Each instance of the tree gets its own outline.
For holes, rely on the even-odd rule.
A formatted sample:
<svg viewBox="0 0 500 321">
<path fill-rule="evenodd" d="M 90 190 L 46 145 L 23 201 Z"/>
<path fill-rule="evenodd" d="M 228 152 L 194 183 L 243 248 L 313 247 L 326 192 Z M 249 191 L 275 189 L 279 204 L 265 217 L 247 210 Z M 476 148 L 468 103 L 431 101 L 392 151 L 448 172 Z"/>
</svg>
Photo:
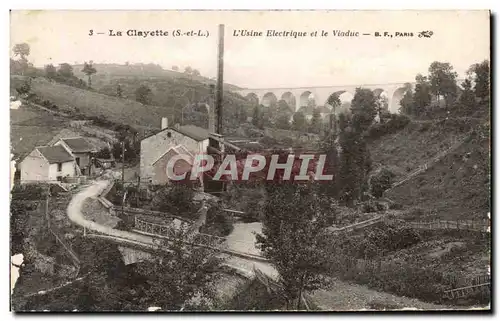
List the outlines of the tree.
<svg viewBox="0 0 500 321">
<path fill-rule="evenodd" d="M 202 304 L 207 304 L 206 300 L 213 297 L 213 291 L 211 285 L 216 278 L 216 274 L 220 269 L 222 260 L 217 257 L 217 251 L 212 249 L 201 247 L 196 247 L 182 242 L 188 238 L 188 227 L 183 224 L 180 228 L 176 228 L 171 230 L 172 237 L 169 238 L 168 246 L 169 252 L 165 251 L 154 255 L 153 261 L 138 266 L 137 272 L 145 277 L 146 281 L 139 286 L 145 293 L 144 300 L 148 300 L 147 304 L 161 307 L 164 310 L 187 310 L 196 309 L 200 304 L 192 303 L 193 298 L 200 298 Z M 152 298 L 153 302 L 149 302 Z"/>
<path fill-rule="evenodd" d="M 26 61 L 27 61 L 27 56 L 31 55 L 30 54 L 30 48 L 29 44 L 25 43 L 19 43 L 21 44 L 16 44 L 13 49 L 14 54 L 16 57 L 19 56 L 21 60 Z"/>
<path fill-rule="evenodd" d="M 286 101 L 282 99 L 278 101 L 277 106 L 277 110 L 278 114 L 282 114 L 287 113 L 285 114 L 291 115 L 292 113 L 292 111 L 290 107 Z"/>
<path fill-rule="evenodd" d="M 327 104 L 331 106 L 334 114 L 336 115 L 336 109 L 341 106 L 342 103 L 341 102 L 340 97 L 338 93 L 331 94 L 327 101 Z"/>
<path fill-rule="evenodd" d="M 136 101 L 137 101 L 143 104 L 150 104 L 152 101 L 152 93 L 151 89 L 147 86 L 145 85 L 141 85 L 141 86 L 137 88 L 136 93 L 135 91 Z"/>
<path fill-rule="evenodd" d="M 201 75 L 199 70 L 195 69 L 192 70 L 192 75 L 195 76 L 200 76 Z"/>
<path fill-rule="evenodd" d="M 379 198 L 383 196 L 384 191 L 391 187 L 395 176 L 392 172 L 387 169 L 383 168 L 377 175 L 373 175 L 371 178 L 371 183 L 370 181 L 371 189 L 371 194 L 375 197 Z"/>
<path fill-rule="evenodd" d="M 51 64 L 47 64 L 49 65 L 46 65 L 44 69 L 45 69 L 45 76 L 50 79 L 54 79 L 57 75 L 57 71 L 55 67 Z"/>
<path fill-rule="evenodd" d="M 483 62 L 472 65 L 469 69 L 468 73 L 474 73 L 474 93 L 481 101 L 488 100 L 490 95 L 490 65 L 488 60 L 484 60 Z"/>
<path fill-rule="evenodd" d="M 320 143 L 320 150 L 326 155 L 325 170 L 326 174 L 330 174 L 334 176 L 332 181 L 324 182 L 320 185 L 322 193 L 328 196 L 336 199 L 338 196 L 338 191 L 339 185 L 337 180 L 338 176 L 339 160 L 337 138 L 337 134 L 334 130 L 330 130 L 325 137 Z M 333 219 L 337 219 L 334 216 Z"/>
<path fill-rule="evenodd" d="M 256 127 L 262 129 L 263 127 L 263 117 L 262 112 L 260 106 L 255 106 L 253 110 L 252 120 L 252 124 Z"/>
<path fill-rule="evenodd" d="M 188 66 L 186 67 L 185 68 L 184 73 L 189 75 L 192 74 L 193 70 L 192 67 Z"/>
<path fill-rule="evenodd" d="M 83 67 L 82 72 L 87 75 L 88 79 L 88 85 L 90 89 L 92 87 L 91 80 L 91 76 L 97 72 L 96 68 L 93 67 L 93 62 L 92 59 L 89 63 L 85 62 Z"/>
<path fill-rule="evenodd" d="M 22 200 L 18 200 L 12 199 L 10 206 L 10 225 L 11 247 L 11 252 L 13 256 L 13 254 L 24 253 L 24 244 L 28 235 L 28 221 L 27 208 L 25 204 Z"/>
<path fill-rule="evenodd" d="M 120 98 L 123 96 L 123 92 L 122 88 L 120 84 L 118 84 L 117 87 L 117 97 L 121 97 Z"/>
<path fill-rule="evenodd" d="M 307 121 L 305 115 L 301 112 L 296 112 L 295 114 L 294 112 L 292 123 L 292 128 L 297 131 L 301 131 L 303 132 L 307 131 Z"/>
<path fill-rule="evenodd" d="M 181 182 L 177 183 L 172 183 L 172 185 L 161 189 L 157 191 L 152 201 L 152 206 L 155 210 L 167 213 L 176 213 L 176 215 L 188 216 L 188 218 L 194 218 L 195 212 L 193 202 L 194 193 L 191 187 Z"/>
<path fill-rule="evenodd" d="M 383 122 L 383 118 L 382 115 L 388 113 L 388 99 L 386 95 L 379 95 L 379 96 L 376 100 L 376 111 L 381 123 Z"/>
<path fill-rule="evenodd" d="M 416 80 L 415 91 L 413 96 L 413 100 L 412 115 L 418 116 L 424 113 L 427 108 L 430 104 L 432 99 L 431 94 L 430 85 L 426 77 L 419 74 L 416 76 Z"/>
<path fill-rule="evenodd" d="M 358 130 L 353 130 L 355 119 L 353 114 L 351 121 L 345 114 L 339 114 L 339 126 L 340 130 L 339 137 L 339 143 L 341 150 L 338 170 L 339 198 L 348 206 L 353 206 L 356 201 L 362 198 L 368 187 L 367 182 L 372 163 L 369 151 L 366 142 L 363 137 L 363 132 Z"/>
<path fill-rule="evenodd" d="M 30 67 L 28 63 L 27 56 L 29 56 L 30 52 L 30 46 L 26 43 L 19 43 L 21 44 L 16 44 L 13 49 L 14 56 L 21 58 L 17 61 L 17 68 L 14 69 L 19 69 L 21 75 L 25 75 L 25 74 L 29 67 Z"/>
<path fill-rule="evenodd" d="M 179 71 L 179 67 L 175 65 L 170 68 L 174 71 Z"/>
<path fill-rule="evenodd" d="M 111 157 L 111 152 L 109 148 L 110 147 L 105 147 L 101 149 L 95 154 L 96 159 L 97 158 L 110 159 Z"/>
<path fill-rule="evenodd" d="M 321 122 L 322 120 L 320 110 L 317 108 L 315 108 L 313 112 L 313 113 L 310 124 L 310 132 L 318 134 L 321 130 Z"/>
<path fill-rule="evenodd" d="M 16 88 L 17 93 L 20 95 L 26 95 L 30 93 L 31 89 L 31 84 L 29 80 L 25 80 L 22 84 L 21 86 L 17 87 Z"/>
<path fill-rule="evenodd" d="M 66 63 L 63 63 L 59 65 L 58 74 L 62 77 L 67 78 L 71 78 L 74 76 L 73 72 L 73 68 L 70 64 Z"/>
<path fill-rule="evenodd" d="M 472 110 L 474 107 L 476 103 L 475 99 L 475 95 L 472 89 L 472 85 L 470 80 L 466 79 L 462 84 L 462 92 L 459 99 L 461 106 L 464 110 Z"/>
<path fill-rule="evenodd" d="M 279 273 L 280 282 L 283 288 L 283 295 L 287 303 L 287 308 L 300 309 L 300 298 L 305 291 L 312 291 L 324 286 L 328 281 L 323 275 L 329 254 L 325 250 L 325 244 L 327 237 L 328 215 L 326 198 L 319 195 L 317 183 L 296 184 L 281 182 L 268 182 L 266 186 L 267 196 L 263 220 L 262 234 L 256 234 L 257 244 L 261 249 L 264 256 L 270 260 Z M 330 211 L 335 211 L 334 207 Z"/>
<path fill-rule="evenodd" d="M 453 102 L 456 97 L 457 93 L 457 86 L 456 81 L 457 75 L 450 63 L 444 63 L 435 61 L 431 64 L 429 68 L 429 77 L 430 87 L 431 93 L 437 96 L 439 103 L 440 96 L 444 96 L 446 108 Z"/>
<path fill-rule="evenodd" d="M 410 83 L 406 83 L 405 86 L 405 92 L 401 100 L 400 101 L 400 112 L 407 115 L 411 115 L 413 111 L 414 102 L 413 99 L 413 94 L 412 87 Z"/>
<path fill-rule="evenodd" d="M 362 132 L 366 130 L 372 123 L 377 113 L 377 109 L 376 98 L 372 90 L 360 88 L 356 88 L 355 94 L 351 103 L 351 109 L 353 116 L 353 125 L 354 129 Z"/>
<path fill-rule="evenodd" d="M 276 120 L 276 127 L 282 129 L 290 129 L 290 126 L 289 115 L 285 113 L 283 114 L 279 114 Z"/>
</svg>

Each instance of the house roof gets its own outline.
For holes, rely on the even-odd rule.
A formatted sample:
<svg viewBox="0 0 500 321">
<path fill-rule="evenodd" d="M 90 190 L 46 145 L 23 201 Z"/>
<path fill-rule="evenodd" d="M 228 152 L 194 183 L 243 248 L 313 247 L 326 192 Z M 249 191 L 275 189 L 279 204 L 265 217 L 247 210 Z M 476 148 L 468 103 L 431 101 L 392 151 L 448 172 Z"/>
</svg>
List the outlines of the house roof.
<svg viewBox="0 0 500 321">
<path fill-rule="evenodd" d="M 60 163 L 72 161 L 74 160 L 73 156 L 67 152 L 67 151 L 63 146 L 57 145 L 58 146 L 42 147 L 37 147 L 37 149 L 49 162 L 50 163 Z"/>
<path fill-rule="evenodd" d="M 179 146 L 172 147 L 170 148 L 164 153 L 156 160 L 151 164 L 154 165 L 161 159 L 165 156 L 167 155 L 167 158 L 171 158 L 175 155 L 184 155 L 188 156 L 189 162 L 192 166 L 193 159 L 193 155 L 182 145 L 177 145 Z"/>
<path fill-rule="evenodd" d="M 90 152 L 94 150 L 94 147 L 85 140 L 84 138 L 79 137 L 77 138 L 66 138 L 62 139 L 71 150 L 71 151 L 79 153 Z"/>
<path fill-rule="evenodd" d="M 198 141 L 200 141 L 208 139 L 209 135 L 209 131 L 206 129 L 197 126 L 191 125 L 183 125 L 185 126 L 181 126 L 178 128 L 171 128 L 174 130 L 178 132 L 194 139 Z"/>
<path fill-rule="evenodd" d="M 191 125 L 185 125 L 178 128 L 174 127 L 176 126 L 170 127 L 164 128 L 164 129 L 152 134 L 141 139 L 145 140 L 162 132 L 166 130 L 172 130 L 182 134 L 183 135 L 187 136 L 197 141 L 202 141 L 208 139 L 209 135 L 209 131 L 206 129 L 197 126 Z"/>
</svg>

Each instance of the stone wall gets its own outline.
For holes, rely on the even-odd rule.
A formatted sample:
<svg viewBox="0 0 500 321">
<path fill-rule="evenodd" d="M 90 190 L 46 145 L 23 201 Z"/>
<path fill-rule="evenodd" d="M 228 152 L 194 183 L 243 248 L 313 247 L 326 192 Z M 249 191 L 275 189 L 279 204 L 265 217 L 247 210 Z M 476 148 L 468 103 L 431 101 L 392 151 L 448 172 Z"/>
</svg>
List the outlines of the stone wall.
<svg viewBox="0 0 500 321">
<path fill-rule="evenodd" d="M 141 182 L 148 183 L 154 177 L 154 172 L 153 163 L 161 157 L 170 147 L 174 147 L 178 145 L 183 145 L 191 152 L 195 154 L 200 152 L 200 142 L 179 133 L 174 130 L 169 130 L 167 129 L 153 136 L 151 136 L 141 141 L 140 171 Z"/>
</svg>

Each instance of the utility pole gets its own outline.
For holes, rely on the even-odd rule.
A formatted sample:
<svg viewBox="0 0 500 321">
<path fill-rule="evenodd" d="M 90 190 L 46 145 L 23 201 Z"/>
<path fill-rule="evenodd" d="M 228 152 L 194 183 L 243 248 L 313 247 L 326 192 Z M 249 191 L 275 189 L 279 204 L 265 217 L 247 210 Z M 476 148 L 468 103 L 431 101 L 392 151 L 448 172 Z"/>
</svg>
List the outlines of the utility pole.
<svg viewBox="0 0 500 321">
<path fill-rule="evenodd" d="M 124 162 L 125 156 L 124 158 L 125 152 L 125 144 L 124 139 L 121 143 L 122 151 L 122 190 L 125 197 L 124 174 L 125 170 L 124 172 L 125 160 Z M 123 218 L 124 212 L 124 204 L 125 198 L 123 197 L 122 200 L 122 206 L 121 210 L 122 214 L 122 218 Z"/>
<path fill-rule="evenodd" d="M 220 23 L 219 27 L 218 50 L 218 66 L 217 81 L 215 97 L 215 104 L 216 124 L 215 129 L 217 134 L 223 135 L 222 124 L 222 111 L 223 89 L 223 78 L 224 56 L 224 25 Z"/>
<path fill-rule="evenodd" d="M 47 225 L 50 231 L 51 226 L 50 221 L 49 208 L 50 190 L 50 186 L 48 186 L 47 190 L 47 194 L 45 202 L 45 214 L 47 222 Z"/>
</svg>

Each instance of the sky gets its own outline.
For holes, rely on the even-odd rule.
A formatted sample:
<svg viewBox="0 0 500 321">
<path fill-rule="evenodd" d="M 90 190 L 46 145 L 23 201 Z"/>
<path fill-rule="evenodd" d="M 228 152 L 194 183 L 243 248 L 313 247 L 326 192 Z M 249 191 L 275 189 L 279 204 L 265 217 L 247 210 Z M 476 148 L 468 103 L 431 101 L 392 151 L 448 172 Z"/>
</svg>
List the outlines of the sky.
<svg viewBox="0 0 500 321">
<path fill-rule="evenodd" d="M 11 32 L 11 49 L 16 43 L 27 42 L 31 50 L 28 60 L 38 67 L 51 63 L 55 65 L 65 62 L 72 64 L 92 60 L 96 63 L 156 63 L 168 69 L 175 65 L 182 69 L 187 66 L 198 69 L 204 76 L 215 77 L 217 69 L 217 30 L 219 24 L 225 24 L 224 82 L 248 88 L 306 87 L 344 85 L 381 84 L 413 81 L 417 73 L 426 74 L 429 66 L 433 61 L 450 62 L 462 78 L 471 64 L 490 58 L 490 31 L 488 11 L 12 11 L 10 16 Z M 234 30 L 262 31 L 265 35 L 267 30 L 305 32 L 307 37 L 234 37 Z M 169 35 L 165 37 L 112 37 L 108 35 L 110 29 L 124 33 L 128 30 L 168 31 Z M 173 37 L 173 30 L 208 32 L 208 37 L 187 36 Z M 374 32 L 394 34 L 398 32 L 414 33 L 414 37 L 373 37 Z M 332 37 L 332 30 L 359 32 L 359 37 Z M 433 31 L 431 38 L 417 37 L 418 33 L 425 30 Z M 321 30 L 328 32 L 328 36 L 322 37 Z M 317 30 L 317 36 L 310 35 Z M 94 35 L 89 36 L 90 29 Z"/>
</svg>

